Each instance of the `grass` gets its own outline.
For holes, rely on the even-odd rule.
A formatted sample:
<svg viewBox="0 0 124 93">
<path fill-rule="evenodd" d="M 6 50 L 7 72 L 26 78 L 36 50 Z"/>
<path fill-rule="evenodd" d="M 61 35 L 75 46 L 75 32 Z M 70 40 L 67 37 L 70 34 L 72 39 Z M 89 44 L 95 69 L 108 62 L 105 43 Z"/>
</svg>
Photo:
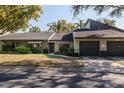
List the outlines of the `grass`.
<svg viewBox="0 0 124 93">
<path fill-rule="evenodd" d="M 80 67 L 85 65 L 84 64 L 83 62 L 82 64 L 78 62 L 66 63 L 53 62 L 47 61 L 49 62 L 10 62 L 0 63 L 1 66 L 29 66 L 42 67 L 78 67 L 76 66 Z"/>
<path fill-rule="evenodd" d="M 56 67 L 65 66 L 63 67 L 68 66 L 76 66 L 80 67 L 78 66 L 82 66 L 85 64 L 82 62 L 77 61 L 80 59 L 76 59 L 66 58 L 54 55 L 42 54 L 0 54 L 0 65 L 5 66 L 31 66 L 46 67 Z"/>
<path fill-rule="evenodd" d="M 59 57 L 52 55 L 49 56 L 48 54 L 0 54 L 0 62 L 14 61 L 20 61 L 24 60 L 35 61 L 47 60 L 51 58 L 59 58 Z"/>
</svg>

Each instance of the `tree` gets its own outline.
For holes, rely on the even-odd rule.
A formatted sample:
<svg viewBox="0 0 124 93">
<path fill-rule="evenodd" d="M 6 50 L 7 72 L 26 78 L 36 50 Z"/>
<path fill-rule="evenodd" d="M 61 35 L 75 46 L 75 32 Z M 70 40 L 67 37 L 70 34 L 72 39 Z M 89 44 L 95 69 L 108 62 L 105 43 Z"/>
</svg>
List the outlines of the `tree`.
<svg viewBox="0 0 124 93">
<path fill-rule="evenodd" d="M 29 21 L 33 19 L 34 20 L 38 21 L 38 17 L 39 19 L 41 12 L 42 14 L 42 7 L 37 5 L 1 5 L 0 8 L 0 34 L 4 34 L 8 32 L 13 33 L 11 32 L 15 32 L 19 30 L 26 30 L 29 26 L 29 24 L 30 26 Z"/>
<path fill-rule="evenodd" d="M 77 29 L 78 28 L 84 28 L 84 23 L 85 25 L 84 20 L 80 20 L 80 18 L 78 23 L 75 23 Z"/>
<path fill-rule="evenodd" d="M 74 29 L 75 29 L 76 25 L 75 27 L 75 24 L 74 24 L 62 19 L 63 20 L 59 20 L 56 22 L 49 23 L 47 24 L 48 28 L 48 31 L 59 32 L 68 32 Z"/>
<path fill-rule="evenodd" d="M 36 26 L 32 26 L 29 30 L 29 32 L 41 32 L 41 29 L 40 28 Z"/>
<path fill-rule="evenodd" d="M 72 7 L 72 11 L 74 15 L 74 17 L 75 17 L 81 13 L 83 13 L 83 11 L 90 9 L 90 8 L 94 10 L 99 14 L 101 14 L 106 11 L 107 11 L 110 16 L 113 17 L 118 17 L 122 16 L 122 12 L 124 12 L 124 5 L 73 5 Z"/>
<path fill-rule="evenodd" d="M 113 26 L 115 26 L 115 22 L 117 21 L 110 19 L 105 18 L 101 19 L 98 19 L 98 21 L 103 23 L 106 24 Z"/>
</svg>

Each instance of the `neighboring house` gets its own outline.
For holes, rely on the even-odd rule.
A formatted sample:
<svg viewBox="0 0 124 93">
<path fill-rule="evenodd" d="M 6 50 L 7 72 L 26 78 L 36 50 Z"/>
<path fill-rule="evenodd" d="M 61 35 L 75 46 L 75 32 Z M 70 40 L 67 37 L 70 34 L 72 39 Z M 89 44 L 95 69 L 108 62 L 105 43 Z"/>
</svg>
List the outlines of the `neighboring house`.
<svg viewBox="0 0 124 93">
<path fill-rule="evenodd" d="M 124 30 L 118 28 L 105 24 L 90 19 L 89 18 L 85 24 L 85 28 L 79 29 L 74 30 L 69 33 L 63 33 L 45 32 L 36 32 L 20 33 L 16 33 L 4 35 L 0 37 L 0 41 L 4 42 L 4 43 L 8 42 L 8 41 L 12 43 L 13 47 L 15 47 L 18 43 L 23 42 L 28 43 L 32 46 L 30 47 L 38 47 L 42 49 L 47 48 L 48 48 L 49 52 L 51 53 L 55 53 L 60 51 L 60 48 L 74 48 L 74 52 L 78 54 L 80 55 L 78 56 L 124 56 Z"/>
</svg>

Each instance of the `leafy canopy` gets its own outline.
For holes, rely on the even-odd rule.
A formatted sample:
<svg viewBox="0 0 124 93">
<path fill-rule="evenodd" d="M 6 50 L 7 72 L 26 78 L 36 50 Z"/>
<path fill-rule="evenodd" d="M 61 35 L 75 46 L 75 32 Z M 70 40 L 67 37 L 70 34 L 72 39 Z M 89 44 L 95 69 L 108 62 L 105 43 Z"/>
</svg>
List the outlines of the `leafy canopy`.
<svg viewBox="0 0 124 93">
<path fill-rule="evenodd" d="M 48 23 L 47 26 L 48 26 L 48 30 L 47 31 L 60 32 L 68 32 L 74 30 L 76 28 L 75 24 L 72 23 L 67 21 L 68 20 L 61 19 L 63 20 L 59 20 L 56 22 Z"/>
<path fill-rule="evenodd" d="M 122 12 L 124 12 L 124 5 L 74 5 L 72 6 L 72 10 L 74 17 L 75 17 L 81 13 L 83 13 L 83 11 L 85 11 L 89 9 L 93 9 L 95 11 L 99 14 L 101 14 L 106 11 L 108 11 L 106 12 L 110 15 L 108 16 L 114 17 L 118 17 L 122 16 Z"/>
<path fill-rule="evenodd" d="M 77 29 L 80 28 L 84 28 L 85 20 L 83 20 L 79 19 L 78 22 L 74 23 Z"/>
<path fill-rule="evenodd" d="M 41 29 L 40 28 L 36 26 L 32 26 L 29 30 L 29 32 L 41 32 Z"/>
<path fill-rule="evenodd" d="M 26 28 L 28 28 L 30 24 L 29 25 L 29 21 L 33 19 L 34 20 L 38 21 L 38 17 L 39 19 L 41 12 L 42 14 L 42 7 L 37 5 L 1 5 L 0 8 L 0 34 L 4 34 L 8 32 L 15 32 L 19 30 L 26 30 Z"/>
<path fill-rule="evenodd" d="M 111 19 L 104 18 L 102 19 L 101 19 L 96 20 L 105 24 L 112 25 L 110 26 L 115 26 L 116 25 L 116 21 Z"/>
</svg>

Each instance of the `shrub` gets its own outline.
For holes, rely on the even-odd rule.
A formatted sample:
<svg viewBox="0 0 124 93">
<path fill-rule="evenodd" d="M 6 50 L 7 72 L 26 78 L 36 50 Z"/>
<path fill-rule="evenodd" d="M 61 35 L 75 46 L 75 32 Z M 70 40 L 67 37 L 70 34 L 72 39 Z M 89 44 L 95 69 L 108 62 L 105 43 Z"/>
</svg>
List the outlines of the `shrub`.
<svg viewBox="0 0 124 93">
<path fill-rule="evenodd" d="M 73 56 L 74 54 L 74 49 L 73 48 L 69 48 L 67 53 L 65 54 L 68 56 Z"/>
<path fill-rule="evenodd" d="M 3 43 L 2 48 L 1 50 L 5 52 L 5 53 L 9 53 L 14 51 L 14 49 L 11 44 L 4 44 Z"/>
<path fill-rule="evenodd" d="M 68 52 L 68 48 L 62 47 L 60 48 L 60 52 L 65 54 L 66 53 Z"/>
<path fill-rule="evenodd" d="M 32 51 L 32 53 L 41 53 L 41 48 L 34 48 L 30 51 Z"/>
<path fill-rule="evenodd" d="M 20 45 L 21 46 L 17 46 L 15 49 L 16 53 L 30 53 L 30 48 L 26 46 Z"/>
<path fill-rule="evenodd" d="M 67 53 L 64 55 L 76 57 L 80 55 L 78 53 L 74 53 L 74 48 L 69 48 Z"/>
<path fill-rule="evenodd" d="M 47 53 L 46 54 L 48 53 L 48 49 L 46 48 L 47 49 L 43 49 L 43 53 Z"/>
<path fill-rule="evenodd" d="M 73 53 L 74 53 L 74 48 L 69 48 L 68 50 L 69 54 L 70 52 Z"/>
</svg>

